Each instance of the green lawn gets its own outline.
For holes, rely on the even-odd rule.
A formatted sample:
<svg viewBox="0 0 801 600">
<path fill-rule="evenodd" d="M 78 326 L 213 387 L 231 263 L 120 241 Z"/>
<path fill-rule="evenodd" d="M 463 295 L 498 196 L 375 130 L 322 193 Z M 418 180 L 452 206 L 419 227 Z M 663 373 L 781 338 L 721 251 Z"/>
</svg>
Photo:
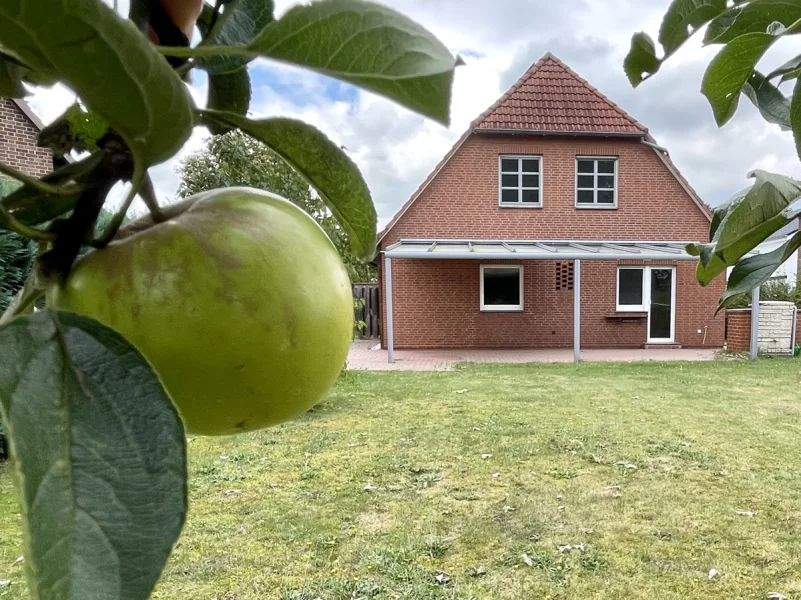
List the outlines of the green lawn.
<svg viewBox="0 0 801 600">
<path fill-rule="evenodd" d="M 450 373 L 353 373 L 345 375 L 327 401 L 300 420 L 266 432 L 227 439 L 196 438 L 190 442 L 191 508 L 188 524 L 154 597 L 163 599 L 250 600 L 342 600 L 354 598 L 551 599 L 765 599 L 771 591 L 801 599 L 801 417 L 798 360 L 765 360 L 755 363 L 596 364 L 465 367 Z M 22 566 L 13 563 L 20 553 L 19 518 L 8 470 L 0 465 L 0 578 L 13 580 L 0 594 L 4 600 L 25 598 Z M 710 568 L 720 573 L 710 581 Z"/>
</svg>

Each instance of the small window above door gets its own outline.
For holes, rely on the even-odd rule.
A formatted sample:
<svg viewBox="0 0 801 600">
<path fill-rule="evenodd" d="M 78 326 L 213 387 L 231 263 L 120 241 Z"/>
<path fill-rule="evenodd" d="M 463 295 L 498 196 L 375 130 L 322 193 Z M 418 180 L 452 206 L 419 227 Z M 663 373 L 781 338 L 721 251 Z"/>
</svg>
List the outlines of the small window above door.
<svg viewBox="0 0 801 600">
<path fill-rule="evenodd" d="M 517 207 L 540 208 L 542 204 L 542 160 L 540 156 L 520 155 L 500 155 L 499 160 L 499 205 L 503 207 Z"/>
<path fill-rule="evenodd" d="M 641 267 L 626 268 L 622 267 L 618 269 L 617 288 L 617 299 L 616 308 L 617 312 L 646 312 L 644 288 L 644 277 L 645 269 Z"/>
</svg>

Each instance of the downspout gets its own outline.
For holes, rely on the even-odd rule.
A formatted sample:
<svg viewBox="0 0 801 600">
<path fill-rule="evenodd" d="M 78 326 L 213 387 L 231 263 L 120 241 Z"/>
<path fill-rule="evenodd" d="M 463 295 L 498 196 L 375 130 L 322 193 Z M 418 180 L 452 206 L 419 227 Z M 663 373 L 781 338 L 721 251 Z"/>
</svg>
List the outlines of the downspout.
<svg viewBox="0 0 801 600">
<path fill-rule="evenodd" d="M 645 139 L 641 139 L 641 143 L 656 150 L 665 154 L 665 155 L 669 155 L 669 151 L 665 148 L 653 142 L 651 142 Z"/>
</svg>

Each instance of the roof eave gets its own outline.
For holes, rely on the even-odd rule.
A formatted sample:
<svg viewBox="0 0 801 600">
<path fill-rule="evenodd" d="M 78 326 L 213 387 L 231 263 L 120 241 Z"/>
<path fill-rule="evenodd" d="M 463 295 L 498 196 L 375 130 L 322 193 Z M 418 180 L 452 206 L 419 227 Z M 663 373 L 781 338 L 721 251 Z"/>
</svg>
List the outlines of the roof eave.
<svg viewBox="0 0 801 600">
<path fill-rule="evenodd" d="M 45 126 L 43 123 L 33 111 L 28 103 L 23 99 L 19 99 L 11 98 L 11 100 L 39 131 L 43 130 Z"/>
<path fill-rule="evenodd" d="M 549 130 L 510 129 L 493 128 L 473 128 L 472 132 L 478 134 L 526 135 L 541 136 L 581 136 L 604 137 L 647 138 L 648 132 L 612 132 L 590 131 Z"/>
</svg>

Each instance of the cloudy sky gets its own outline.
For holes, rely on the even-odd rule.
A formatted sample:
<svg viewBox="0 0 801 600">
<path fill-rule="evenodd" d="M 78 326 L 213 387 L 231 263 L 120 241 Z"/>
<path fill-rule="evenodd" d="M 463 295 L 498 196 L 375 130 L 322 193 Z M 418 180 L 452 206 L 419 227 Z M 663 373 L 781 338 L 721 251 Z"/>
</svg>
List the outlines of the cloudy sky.
<svg viewBox="0 0 801 600">
<path fill-rule="evenodd" d="M 687 45 L 653 78 L 634 91 L 627 82 L 621 66 L 633 31 L 644 30 L 655 36 L 668 0 L 561 0 L 395 0 L 390 4 L 434 32 L 453 52 L 461 55 L 467 64 L 457 70 L 450 129 L 428 121 L 384 99 L 312 73 L 260 60 L 250 66 L 255 90 L 251 109 L 254 116 L 280 115 L 301 118 L 318 126 L 339 144 L 343 145 L 361 168 L 374 195 L 381 227 L 387 222 L 463 132 L 471 120 L 503 93 L 529 66 L 549 50 L 649 128 L 659 143 L 668 148 L 680 169 L 707 202 L 716 205 L 747 184 L 746 172 L 759 168 L 800 176 L 801 172 L 791 135 L 765 123 L 744 96 L 735 119 L 722 129 L 715 127 L 710 107 L 699 91 L 703 70 L 718 48 L 701 48 L 699 39 Z M 176 160 L 201 146 L 205 132 L 198 130 L 177 158 L 151 171 L 163 202 L 173 198 L 178 184 Z M 73 100 L 67 89 L 38 90 L 30 99 L 33 108 L 46 123 L 52 120 Z M 786 44 L 772 49 L 763 62 L 772 67 L 798 52 Z M 201 73 L 193 83 L 193 95 L 202 104 L 207 85 Z M 276 0 L 278 15 L 294 2 Z"/>
</svg>

